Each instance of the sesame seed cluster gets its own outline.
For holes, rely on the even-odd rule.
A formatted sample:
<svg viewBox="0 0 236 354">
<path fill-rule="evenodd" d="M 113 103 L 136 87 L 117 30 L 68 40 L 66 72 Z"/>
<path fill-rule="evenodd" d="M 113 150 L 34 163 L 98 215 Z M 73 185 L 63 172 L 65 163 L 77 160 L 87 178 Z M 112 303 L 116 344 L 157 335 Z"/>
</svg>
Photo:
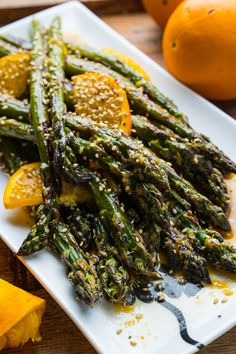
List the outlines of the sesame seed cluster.
<svg viewBox="0 0 236 354">
<path fill-rule="evenodd" d="M 130 111 L 125 91 L 120 86 L 115 80 L 107 75 L 103 75 L 98 73 L 87 73 L 74 77 L 73 81 L 74 83 L 74 95 L 76 104 L 75 105 L 76 113 L 82 117 L 90 117 L 96 122 L 103 123 L 107 126 L 111 126 L 116 129 L 123 128 L 126 124 L 127 119 L 130 119 Z"/>
</svg>

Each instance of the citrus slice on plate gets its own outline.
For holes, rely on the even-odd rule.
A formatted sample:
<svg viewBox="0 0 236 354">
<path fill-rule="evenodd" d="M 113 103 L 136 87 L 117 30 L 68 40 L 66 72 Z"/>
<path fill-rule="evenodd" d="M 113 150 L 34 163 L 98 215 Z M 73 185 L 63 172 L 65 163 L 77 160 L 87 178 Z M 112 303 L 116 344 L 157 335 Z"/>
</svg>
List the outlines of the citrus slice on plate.
<svg viewBox="0 0 236 354">
<path fill-rule="evenodd" d="M 127 134 L 131 134 L 131 115 L 128 100 L 125 92 L 117 82 L 115 79 L 107 75 L 96 73 L 85 73 L 73 77 L 75 108 L 77 114 L 83 117 L 88 117 L 98 122 L 102 122 L 107 126 L 111 128 L 123 130 Z"/>
<path fill-rule="evenodd" d="M 17 54 L 11 54 L 7 56 L 0 58 L 0 92 L 8 94 L 12 96 L 17 97 L 24 93 L 26 89 L 29 74 L 30 54 L 28 53 L 19 53 Z"/>
<path fill-rule="evenodd" d="M 42 201 L 42 185 L 39 167 L 41 165 L 37 162 L 21 166 L 10 178 L 4 192 L 4 206 L 8 209 L 27 206 L 39 205 Z"/>
<path fill-rule="evenodd" d="M 30 339 L 34 342 L 40 341 L 41 337 L 39 329 L 46 306 L 46 301 L 10 284 L 2 279 L 0 279 L 0 311 L 1 315 L 0 328 L 0 351 L 5 348 L 16 348 L 26 343 Z"/>
<path fill-rule="evenodd" d="M 121 61 L 126 64 L 143 76 L 144 79 L 149 80 L 150 80 L 150 78 L 144 69 L 137 63 L 134 60 L 122 53 L 113 49 L 108 48 L 104 48 L 103 51 L 116 57 Z"/>
<path fill-rule="evenodd" d="M 17 170 L 10 178 L 4 192 L 4 204 L 5 208 L 10 209 L 21 207 L 38 205 L 43 202 L 42 193 L 42 183 L 40 173 L 40 163 L 38 162 L 28 164 L 24 165 Z M 62 182 L 62 194 L 59 198 L 58 202 L 63 205 L 70 206 L 76 205 L 78 203 L 83 203 L 90 200 L 90 194 L 87 185 L 75 186 L 70 184 L 63 179 Z"/>
</svg>

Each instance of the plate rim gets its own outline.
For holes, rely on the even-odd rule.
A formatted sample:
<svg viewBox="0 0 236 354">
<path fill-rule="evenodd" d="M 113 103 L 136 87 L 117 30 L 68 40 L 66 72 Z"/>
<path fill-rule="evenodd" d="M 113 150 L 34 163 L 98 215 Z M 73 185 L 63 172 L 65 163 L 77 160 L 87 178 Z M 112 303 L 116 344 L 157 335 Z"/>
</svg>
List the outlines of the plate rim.
<svg viewBox="0 0 236 354">
<path fill-rule="evenodd" d="M 25 26 L 25 22 L 29 21 L 34 17 L 53 14 L 57 9 L 66 10 L 72 9 L 79 10 L 82 8 L 88 15 L 92 17 L 114 36 L 123 42 L 140 56 L 148 63 L 157 67 L 168 79 L 176 81 L 181 87 L 199 100 L 199 104 L 203 103 L 212 110 L 219 114 L 235 128 L 236 128 L 236 121 L 228 114 L 223 111 L 212 103 L 177 80 L 162 67 L 125 38 L 102 20 L 84 5 L 76 1 L 69 1 L 62 4 L 56 5 L 20 19 L 4 26 L 0 28 L 0 33 L 6 33 L 13 25 L 21 25 Z M 80 319 L 76 318 L 69 310 L 69 308 L 66 304 L 47 284 L 45 286 L 45 280 L 40 280 L 40 272 L 34 272 L 23 257 L 18 257 L 21 261 L 59 305 L 67 314 L 87 339 L 99 353 L 105 353 L 104 348 L 97 337 L 81 323 Z M 236 325 L 236 315 L 226 320 L 214 331 L 204 335 L 200 339 L 207 345 L 224 334 Z M 187 349 L 180 354 L 189 354 L 197 351 L 196 347 L 189 347 L 189 350 Z M 2 236 L 0 230 L 0 236 L 3 242 L 13 251 L 10 245 Z"/>
</svg>

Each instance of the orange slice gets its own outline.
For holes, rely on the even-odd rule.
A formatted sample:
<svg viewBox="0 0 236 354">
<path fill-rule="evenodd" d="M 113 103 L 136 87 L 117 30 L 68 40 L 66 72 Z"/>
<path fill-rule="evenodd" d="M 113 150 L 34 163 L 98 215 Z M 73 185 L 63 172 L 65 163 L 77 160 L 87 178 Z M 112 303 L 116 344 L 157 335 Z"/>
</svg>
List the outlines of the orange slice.
<svg viewBox="0 0 236 354">
<path fill-rule="evenodd" d="M 98 73 L 86 73 L 84 74 L 75 76 L 72 78 L 74 86 L 75 109 L 77 114 L 83 117 L 88 117 L 93 119 L 98 122 L 102 122 L 109 127 L 116 129 L 120 129 L 129 135 L 131 132 L 131 115 L 128 101 L 126 93 L 116 81 L 115 79 L 109 76 Z"/>
<path fill-rule="evenodd" d="M 43 200 L 42 197 L 42 183 L 40 173 L 40 165 L 39 161 L 34 163 L 26 164 L 21 167 L 11 176 L 5 189 L 4 196 L 4 204 L 5 208 L 10 209 L 21 207 L 37 205 L 41 204 Z M 85 185 L 77 186 L 72 185 L 63 180 L 62 181 L 62 188 L 63 192 L 58 201 L 59 203 L 68 206 L 72 206 L 78 203 L 83 203 L 90 200 L 89 187 Z"/>
<path fill-rule="evenodd" d="M 149 80 L 150 80 L 150 78 L 144 69 L 137 63 L 134 60 L 122 53 L 113 49 L 108 48 L 104 48 L 103 51 L 107 53 L 115 56 L 123 62 L 128 65 L 136 71 L 143 76 L 144 79 Z"/>
<path fill-rule="evenodd" d="M 5 348 L 16 348 L 26 343 L 30 339 L 37 342 L 41 340 L 41 336 L 39 332 L 39 329 L 46 306 L 46 301 L 16 287 L 1 279 L 0 280 L 0 311 L 1 315 L 0 326 L 0 351 Z"/>
<path fill-rule="evenodd" d="M 24 93 L 26 89 L 27 85 L 28 77 L 29 73 L 30 55 L 29 53 L 20 53 L 16 54 L 11 54 L 7 56 L 0 58 L 0 92 L 8 94 L 17 97 Z"/>
<path fill-rule="evenodd" d="M 8 209 L 27 206 L 39 205 L 42 201 L 42 185 L 40 173 L 39 168 L 40 164 L 37 162 L 21 166 L 10 178 L 6 187 L 4 194 L 4 206 Z"/>
</svg>

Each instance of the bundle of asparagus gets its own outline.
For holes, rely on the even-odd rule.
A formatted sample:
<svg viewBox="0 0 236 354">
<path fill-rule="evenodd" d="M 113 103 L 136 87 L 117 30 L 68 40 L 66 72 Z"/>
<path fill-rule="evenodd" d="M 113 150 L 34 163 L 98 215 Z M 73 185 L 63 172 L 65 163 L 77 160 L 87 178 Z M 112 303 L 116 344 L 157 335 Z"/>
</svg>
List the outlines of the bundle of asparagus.
<svg viewBox="0 0 236 354">
<path fill-rule="evenodd" d="M 19 251 L 19 255 L 29 255 L 46 247 L 57 254 L 68 268 L 68 277 L 75 289 L 77 297 L 91 306 L 103 295 L 110 301 L 130 304 L 135 301 L 135 290 L 138 284 L 162 279 L 157 270 L 160 259 L 159 254 L 162 249 L 166 252 L 170 267 L 182 270 L 187 280 L 204 284 L 210 282 L 207 266 L 207 262 L 230 272 L 236 272 L 236 250 L 225 242 L 220 232 L 230 232 L 230 225 L 227 218 L 230 208 L 229 198 L 224 179 L 227 174 L 236 172 L 236 165 L 206 137 L 192 129 L 185 115 L 146 78 L 132 67 L 114 55 L 90 47 L 63 43 L 60 18 L 55 18 L 47 32 L 41 29 L 37 20 L 32 22 L 32 41 L 28 42 L 10 37 L 0 37 L 0 56 L 4 57 L 16 53 L 28 53 L 30 58 L 29 91 L 19 98 L 0 93 L 0 149 L 11 174 L 26 162 L 39 160 L 43 192 L 42 204 L 36 208 L 35 223 Z M 71 76 L 93 72 L 108 76 L 124 90 L 134 114 L 132 118 L 132 135 L 92 118 L 87 114 L 75 115 L 76 101 Z M 75 186 L 88 185 L 89 202 L 64 207 L 58 203 L 64 178 Z"/>
</svg>

